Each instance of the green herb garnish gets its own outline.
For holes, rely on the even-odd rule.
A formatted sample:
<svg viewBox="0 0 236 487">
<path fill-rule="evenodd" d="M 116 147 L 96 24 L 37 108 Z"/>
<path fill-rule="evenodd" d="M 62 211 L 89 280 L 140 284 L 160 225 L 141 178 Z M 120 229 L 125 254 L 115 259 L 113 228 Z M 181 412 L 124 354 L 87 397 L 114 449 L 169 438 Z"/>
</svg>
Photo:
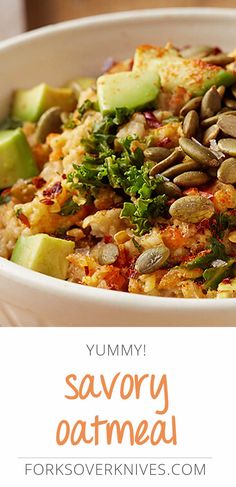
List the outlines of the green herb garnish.
<svg viewBox="0 0 236 487">
<path fill-rule="evenodd" d="M 77 203 L 74 202 L 72 198 L 70 198 L 62 205 L 61 210 L 59 214 L 63 216 L 66 216 L 73 215 L 79 211 L 80 207 Z"/>
</svg>

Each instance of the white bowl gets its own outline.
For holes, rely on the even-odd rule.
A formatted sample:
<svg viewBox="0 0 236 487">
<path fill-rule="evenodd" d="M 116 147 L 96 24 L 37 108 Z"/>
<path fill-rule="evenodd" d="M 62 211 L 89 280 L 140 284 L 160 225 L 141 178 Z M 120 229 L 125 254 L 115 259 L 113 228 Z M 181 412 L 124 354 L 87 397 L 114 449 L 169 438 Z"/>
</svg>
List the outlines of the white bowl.
<svg viewBox="0 0 236 487">
<path fill-rule="evenodd" d="M 6 114 L 12 90 L 21 87 L 30 87 L 42 81 L 57 85 L 79 75 L 97 75 L 105 59 L 110 56 L 119 59 L 130 57 L 138 44 L 147 43 L 159 45 L 171 41 L 179 46 L 206 43 L 217 45 L 229 50 L 235 48 L 235 35 L 236 9 L 194 9 L 168 9 L 136 11 L 91 17 L 47 27 L 1 43 L 0 48 L 0 117 Z M 86 287 L 48 277 L 31 271 L 0 258 L 0 324 L 5 325 L 74 326 L 78 325 L 109 326 L 115 325 L 146 326 L 161 325 L 166 326 L 193 325 L 204 326 L 235 325 L 236 300 L 202 300 L 148 297 Z"/>
</svg>

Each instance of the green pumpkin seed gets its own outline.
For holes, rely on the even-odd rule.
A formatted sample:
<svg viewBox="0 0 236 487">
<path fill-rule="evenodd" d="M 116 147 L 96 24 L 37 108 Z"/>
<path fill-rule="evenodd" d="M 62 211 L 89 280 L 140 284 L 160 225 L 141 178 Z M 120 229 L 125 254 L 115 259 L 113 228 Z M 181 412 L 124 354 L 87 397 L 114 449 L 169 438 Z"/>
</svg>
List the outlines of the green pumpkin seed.
<svg viewBox="0 0 236 487">
<path fill-rule="evenodd" d="M 231 157 L 223 161 L 219 169 L 218 168 L 217 176 L 220 181 L 226 184 L 236 184 L 236 158 Z"/>
<path fill-rule="evenodd" d="M 200 115 L 202 120 L 213 116 L 221 109 L 221 101 L 222 103 L 221 97 L 217 90 L 215 86 L 212 86 L 205 94 L 203 97 L 201 105 L 201 113 Z"/>
<path fill-rule="evenodd" d="M 185 136 L 186 137 L 190 138 L 196 136 L 197 133 L 199 128 L 199 118 L 198 113 L 194 110 L 192 110 L 188 112 L 184 119 L 183 126 L 183 132 Z"/>
<path fill-rule="evenodd" d="M 190 160 L 186 162 L 183 162 L 168 169 L 162 173 L 162 176 L 166 177 L 170 179 L 174 178 L 177 176 L 186 172 L 199 169 L 201 167 L 199 163 L 195 161 L 191 160 Z"/>
<path fill-rule="evenodd" d="M 226 113 L 220 116 L 218 121 L 217 124 L 220 129 L 226 134 L 231 136 L 232 137 L 236 138 L 236 116 L 232 115 L 230 115 Z"/>
<path fill-rule="evenodd" d="M 39 143 L 44 143 L 48 135 L 53 132 L 58 133 L 60 133 L 60 131 L 62 123 L 60 115 L 61 115 L 61 109 L 58 107 L 51 107 L 46 111 L 42 114 L 37 124 L 35 135 L 36 141 Z"/>
<path fill-rule="evenodd" d="M 210 180 L 209 176 L 205 173 L 201 171 L 190 171 L 182 174 L 178 176 L 174 179 L 174 183 L 182 187 L 195 187 L 200 186 L 205 184 Z"/>
<path fill-rule="evenodd" d="M 98 260 L 100 265 L 106 265 L 113 264 L 117 259 L 119 255 L 119 250 L 118 246 L 112 243 L 108 243 L 101 246 L 101 247 L 99 250 L 98 256 Z"/>
<path fill-rule="evenodd" d="M 231 88 L 232 95 L 233 95 L 235 99 L 236 97 L 236 82 Z"/>
<path fill-rule="evenodd" d="M 201 127 L 203 128 L 207 128 L 214 124 L 216 124 L 218 120 L 221 115 L 221 114 L 225 113 L 236 116 L 236 111 L 230 110 L 229 108 L 225 107 L 221 110 L 220 110 L 218 114 L 214 116 L 209 118 L 202 121 L 201 122 Z"/>
<path fill-rule="evenodd" d="M 202 145 L 196 141 L 183 137 L 181 137 L 179 141 L 179 143 L 183 151 L 190 157 L 194 160 L 196 161 L 204 167 L 216 167 L 220 164 L 213 153 L 207 148 Z"/>
<path fill-rule="evenodd" d="M 212 51 L 213 53 L 213 48 L 209 46 L 205 45 L 201 45 L 199 46 L 192 46 L 188 48 L 183 49 L 180 53 L 182 57 L 187 58 L 201 58 L 205 56 L 208 56 Z"/>
<path fill-rule="evenodd" d="M 223 67 L 230 63 L 234 61 L 234 58 L 231 57 L 224 53 L 220 53 L 216 54 L 211 54 L 201 59 L 209 64 L 212 64 L 218 66 L 223 66 Z"/>
<path fill-rule="evenodd" d="M 214 124 L 216 124 L 220 115 L 218 114 L 214 116 L 201 121 L 201 127 L 204 128 L 204 129 L 209 127 L 213 125 Z"/>
<path fill-rule="evenodd" d="M 156 162 L 159 162 L 166 158 L 170 155 L 171 151 L 168 149 L 160 147 L 150 147 L 144 150 L 144 155 L 146 159 Z"/>
<path fill-rule="evenodd" d="M 226 106 L 227 107 L 231 109 L 236 110 L 236 100 L 234 99 L 226 98 L 225 97 L 224 102 Z"/>
<path fill-rule="evenodd" d="M 166 181 L 161 184 L 157 186 L 159 187 L 155 191 L 159 194 L 164 194 L 168 196 L 170 198 L 178 198 L 180 197 L 182 193 L 180 188 L 175 184 L 170 181 Z"/>
<path fill-rule="evenodd" d="M 218 145 L 219 149 L 225 154 L 235 157 L 236 155 L 236 139 L 228 138 L 224 138 L 219 140 Z"/>
<path fill-rule="evenodd" d="M 200 97 L 195 97 L 191 99 L 182 107 L 180 111 L 180 115 L 183 116 L 187 115 L 188 112 L 192 110 L 197 110 L 200 106 L 202 100 L 202 96 L 198 96 Z"/>
<path fill-rule="evenodd" d="M 214 213 L 214 206 L 212 202 L 208 199 L 200 195 L 194 196 L 186 196 L 179 199 L 174 202 L 170 207 L 169 211 L 172 217 L 184 222 L 191 223 L 198 223 L 204 219 L 209 219 Z"/>
<path fill-rule="evenodd" d="M 208 146 L 210 145 L 210 141 L 217 138 L 218 135 L 220 131 L 220 129 L 217 124 L 215 124 L 207 128 L 203 135 L 203 145 Z"/>
<path fill-rule="evenodd" d="M 169 167 L 173 166 L 174 163 L 179 162 L 184 158 L 184 154 L 182 150 L 179 147 L 173 151 L 168 157 L 154 166 L 152 168 L 150 171 L 150 176 L 154 176 L 157 174 L 159 174 Z"/>
<path fill-rule="evenodd" d="M 135 269 L 141 274 L 150 274 L 154 272 L 160 268 L 166 261 L 169 257 L 170 253 L 169 249 L 163 244 L 160 244 L 159 246 L 155 248 L 151 248 L 146 250 L 140 255 L 136 261 L 135 265 Z"/>
</svg>

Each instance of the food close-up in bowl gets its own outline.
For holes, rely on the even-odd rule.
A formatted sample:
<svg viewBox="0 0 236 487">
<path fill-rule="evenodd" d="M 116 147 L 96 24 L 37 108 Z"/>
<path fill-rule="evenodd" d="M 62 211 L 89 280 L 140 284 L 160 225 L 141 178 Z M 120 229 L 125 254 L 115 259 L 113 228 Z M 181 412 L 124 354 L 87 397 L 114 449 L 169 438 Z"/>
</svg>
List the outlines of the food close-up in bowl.
<svg viewBox="0 0 236 487">
<path fill-rule="evenodd" d="M 20 265 L 47 275 L 82 285 L 125 292 L 166 297 L 195 298 L 236 298 L 236 49 L 225 53 L 219 46 L 189 45 L 181 48 L 169 43 L 164 46 L 139 45 L 131 58 L 120 60 L 109 58 L 97 78 L 81 77 L 69 81 L 62 87 L 51 87 L 41 79 L 39 84 L 28 89 L 18 89 L 13 93 L 8 117 L 2 120 L 0 127 L 0 255 Z"/>
</svg>

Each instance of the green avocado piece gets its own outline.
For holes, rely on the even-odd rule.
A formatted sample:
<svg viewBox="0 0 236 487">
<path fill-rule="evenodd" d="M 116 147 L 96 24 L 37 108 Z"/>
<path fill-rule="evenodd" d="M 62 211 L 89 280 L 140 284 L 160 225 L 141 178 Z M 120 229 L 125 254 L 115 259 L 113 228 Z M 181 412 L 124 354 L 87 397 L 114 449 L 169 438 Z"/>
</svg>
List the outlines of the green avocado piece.
<svg viewBox="0 0 236 487">
<path fill-rule="evenodd" d="M 73 253 L 75 244 L 71 241 L 64 240 L 50 236 L 46 234 L 38 234 L 31 236 L 21 236 L 17 241 L 12 254 L 11 261 L 29 269 L 60 279 L 66 279 L 67 270 L 69 265 L 66 257 L 71 253 Z"/>
<path fill-rule="evenodd" d="M 147 46 L 141 46 L 136 49 L 134 60 L 133 69 L 146 70 L 152 68 L 157 71 L 160 77 L 162 87 L 169 92 L 173 92 L 178 87 L 182 87 L 193 96 L 201 96 L 213 85 L 220 86 L 218 85 L 231 86 L 236 80 L 236 74 L 226 70 L 221 67 L 209 64 L 202 60 L 190 58 L 184 58 L 174 49 L 170 47 L 162 48 Z"/>
<path fill-rule="evenodd" d="M 0 190 L 11 186 L 20 178 L 27 179 L 38 175 L 38 169 L 33 157 L 32 152 L 25 136 L 22 130 L 20 128 L 13 130 L 6 130 L 0 131 Z"/>
<path fill-rule="evenodd" d="M 141 71 L 137 70 L 128 72 L 120 72 L 112 74 L 106 74 L 99 77 L 97 81 L 97 90 L 99 107 L 102 114 L 105 114 L 115 110 L 117 108 L 125 107 L 132 110 L 142 108 L 154 102 L 159 92 L 160 84 L 159 76 L 155 70 L 150 69 L 147 71 Z"/>
<path fill-rule="evenodd" d="M 45 83 L 42 83 L 31 89 L 27 90 L 17 90 L 14 95 L 13 100 L 11 116 L 19 120 L 35 122 L 39 120 L 40 116 L 48 109 L 54 106 L 58 106 L 63 111 L 69 112 L 75 109 L 76 105 L 76 98 L 71 88 L 57 88 L 51 87 Z"/>
</svg>

